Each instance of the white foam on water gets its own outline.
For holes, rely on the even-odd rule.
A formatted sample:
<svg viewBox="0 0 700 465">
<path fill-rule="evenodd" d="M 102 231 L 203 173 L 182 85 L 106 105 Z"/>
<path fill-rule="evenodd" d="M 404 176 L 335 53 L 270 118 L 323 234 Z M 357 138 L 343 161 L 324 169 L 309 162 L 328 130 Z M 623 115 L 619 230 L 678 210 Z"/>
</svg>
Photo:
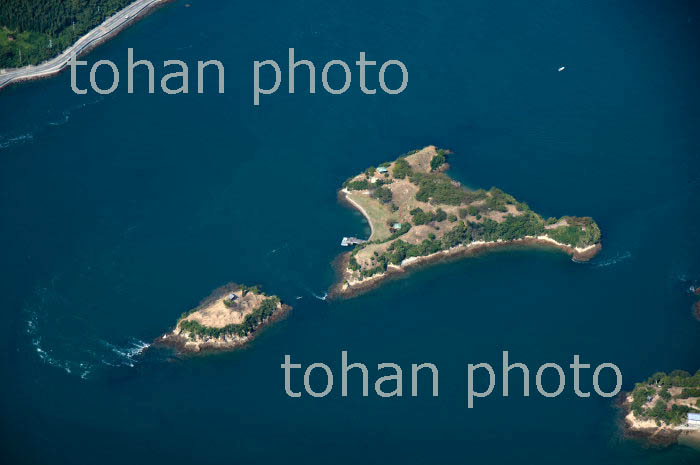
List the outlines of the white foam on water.
<svg viewBox="0 0 700 465">
<path fill-rule="evenodd" d="M 110 349 L 113 353 L 118 355 L 117 360 L 109 360 L 106 358 L 102 360 L 102 363 L 111 366 L 123 366 L 134 367 L 138 360 L 136 359 L 152 344 L 133 338 L 127 346 L 121 347 L 106 341 L 100 341 L 104 346 Z"/>
<path fill-rule="evenodd" d="M 51 366 L 62 369 L 68 374 L 72 374 L 73 372 L 71 368 L 71 362 L 67 361 L 60 360 L 52 356 L 48 349 L 45 350 L 41 345 L 41 338 L 32 338 L 32 346 L 34 347 L 37 354 L 41 360 Z"/>
<path fill-rule="evenodd" d="M 66 124 L 70 119 L 72 115 L 75 111 L 80 110 L 86 107 L 102 102 L 105 98 L 101 96 L 93 101 L 86 102 L 70 107 L 62 112 L 62 115 L 60 119 L 53 121 L 49 121 L 48 124 L 50 126 L 60 126 Z"/>
<path fill-rule="evenodd" d="M 30 125 L 30 130 L 23 134 L 16 135 L 0 134 L 0 150 L 10 148 L 10 147 L 26 143 L 31 143 L 42 129 L 49 126 L 53 127 L 58 126 L 62 126 L 68 122 L 75 111 L 78 111 L 86 107 L 97 104 L 103 101 L 105 97 L 101 96 L 96 99 L 75 105 L 72 106 L 61 112 L 61 116 L 57 119 L 42 122 L 37 125 Z"/>
<path fill-rule="evenodd" d="M 138 338 L 128 338 L 124 344 L 116 344 L 85 334 L 80 339 L 81 347 L 71 349 L 63 346 L 63 340 L 59 338 L 57 343 L 52 337 L 46 337 L 42 332 L 44 327 L 56 329 L 50 320 L 47 311 L 50 303 L 61 298 L 46 288 L 40 288 L 35 294 L 36 301 L 24 309 L 27 315 L 25 330 L 33 350 L 42 362 L 50 366 L 61 369 L 68 374 L 78 376 L 83 380 L 88 380 L 96 371 L 96 367 L 101 366 L 134 368 L 141 359 L 142 354 L 152 345 Z M 59 356 L 61 352 L 71 353 L 70 358 Z"/>
<path fill-rule="evenodd" d="M 34 134 L 31 132 L 16 136 L 0 136 L 0 149 L 4 149 L 17 145 L 25 143 L 32 142 L 34 138 Z"/>
<path fill-rule="evenodd" d="M 604 267 L 608 267 L 619 263 L 630 258 L 631 258 L 632 254 L 628 251 L 622 252 L 624 253 L 619 253 L 615 256 L 611 258 L 606 259 L 599 261 L 594 261 L 593 266 L 597 268 Z"/>
<path fill-rule="evenodd" d="M 66 111 L 64 111 L 61 119 L 54 121 L 50 121 L 48 124 L 51 126 L 60 126 L 66 124 L 70 119 L 70 113 Z"/>
</svg>

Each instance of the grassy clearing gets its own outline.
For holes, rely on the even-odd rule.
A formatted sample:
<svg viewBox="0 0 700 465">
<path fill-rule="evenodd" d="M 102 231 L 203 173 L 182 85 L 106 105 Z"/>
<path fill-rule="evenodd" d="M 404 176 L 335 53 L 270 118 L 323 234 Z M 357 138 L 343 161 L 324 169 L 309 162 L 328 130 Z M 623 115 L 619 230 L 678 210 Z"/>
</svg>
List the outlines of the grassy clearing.
<svg viewBox="0 0 700 465">
<path fill-rule="evenodd" d="M 357 204 L 369 215 L 373 232 L 369 240 L 382 240 L 387 238 L 392 234 L 387 223 L 391 215 L 389 208 L 380 202 L 365 195 L 355 192 L 349 192 L 348 197 Z"/>
</svg>

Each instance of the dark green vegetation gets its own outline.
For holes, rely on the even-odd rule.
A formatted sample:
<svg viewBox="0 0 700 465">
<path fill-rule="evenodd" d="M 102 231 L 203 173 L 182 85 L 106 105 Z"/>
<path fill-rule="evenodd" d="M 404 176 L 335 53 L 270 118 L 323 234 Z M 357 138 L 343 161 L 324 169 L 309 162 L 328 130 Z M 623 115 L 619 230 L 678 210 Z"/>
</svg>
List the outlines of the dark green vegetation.
<svg viewBox="0 0 700 465">
<path fill-rule="evenodd" d="M 427 212 L 427 213 L 420 208 L 416 208 L 410 212 L 413 218 L 413 223 L 416 225 L 421 225 L 426 224 L 433 221 L 443 221 L 447 218 L 447 214 L 443 209 L 438 208 L 436 212 Z"/>
<path fill-rule="evenodd" d="M 219 328 L 211 327 L 203 325 L 197 321 L 191 320 L 187 320 L 181 321 L 179 325 L 182 330 L 187 331 L 197 336 L 206 337 L 214 337 L 216 338 L 228 335 L 235 335 L 244 337 L 255 331 L 261 324 L 275 312 L 280 301 L 279 297 L 269 297 L 262 302 L 253 312 L 246 316 L 243 323 L 239 324 L 232 324 Z"/>
<path fill-rule="evenodd" d="M 410 176 L 413 172 L 409 164 L 405 158 L 400 158 L 396 160 L 392 173 L 393 176 L 398 179 L 403 179 L 407 176 Z"/>
<path fill-rule="evenodd" d="M 392 194 L 391 190 L 382 186 L 380 186 L 372 190 L 371 196 L 376 199 L 384 203 L 389 203 L 392 199 Z"/>
<path fill-rule="evenodd" d="M 412 227 L 413 226 L 409 223 L 402 223 L 401 227 L 397 230 L 390 236 L 383 242 L 385 242 L 393 240 L 401 236 L 409 231 Z"/>
<path fill-rule="evenodd" d="M 513 240 L 529 236 L 538 236 L 545 232 L 544 226 L 540 218 L 536 214 L 529 213 L 524 215 L 514 216 L 510 215 L 506 216 L 504 221 L 499 223 L 493 220 L 487 218 L 482 223 L 472 223 L 474 231 L 473 236 L 474 240 L 492 241 L 500 240 Z"/>
<path fill-rule="evenodd" d="M 349 190 L 367 190 L 370 186 L 370 182 L 366 179 L 361 180 L 346 182 L 345 187 Z"/>
<path fill-rule="evenodd" d="M 439 149 L 436 154 L 431 160 L 430 166 L 432 171 L 435 171 L 445 164 L 446 160 L 446 151 Z"/>
<path fill-rule="evenodd" d="M 547 234 L 558 242 L 578 247 L 584 247 L 589 244 L 595 243 L 600 241 L 601 233 L 599 228 L 592 218 L 588 217 L 564 217 L 570 225 L 548 230 Z"/>
<path fill-rule="evenodd" d="M 413 154 L 404 155 L 393 162 L 382 163 L 381 167 L 390 167 L 391 177 L 377 179 L 373 176 L 377 170 L 370 168 L 362 175 L 350 179 L 343 185 L 350 190 L 370 190 L 370 196 L 390 206 L 392 212 L 398 212 L 402 227 L 387 237 L 367 242 L 353 249 L 348 268 L 363 277 L 385 272 L 390 264 L 398 265 L 406 258 L 426 256 L 458 246 L 464 246 L 476 241 L 490 242 L 515 240 L 543 236 L 547 236 L 562 244 L 582 248 L 598 243 L 601 237 L 600 229 L 591 218 L 567 217 L 545 219 L 531 210 L 529 206 L 498 188 L 472 190 L 466 188 L 439 170 L 447 161 L 447 151 L 437 149 L 428 160 L 430 167 L 426 166 L 426 158 L 412 158 Z M 410 183 L 418 188 L 414 198 L 422 204 L 407 211 L 409 203 L 404 200 L 401 206 L 392 203 L 392 190 L 384 186 L 392 183 Z M 403 236 L 416 226 L 424 227 L 420 234 Z M 367 249 L 369 253 L 357 254 L 369 247 L 386 243 L 388 247 Z M 390 226 L 395 220 L 390 217 L 387 222 Z"/>
<path fill-rule="evenodd" d="M 482 189 L 473 191 L 464 189 L 446 175 L 439 173 L 413 173 L 409 180 L 420 187 L 415 199 L 425 202 L 454 206 L 476 202 L 478 203 L 459 210 L 460 219 L 470 215 L 477 216 L 494 211 L 507 213 L 509 205 L 513 205 L 519 213 L 523 211 L 523 215 L 506 217 L 504 226 L 497 225 L 493 220 L 486 219 L 483 223 L 485 230 L 483 240 L 510 240 L 528 236 L 535 236 L 546 233 L 550 237 L 558 242 L 575 247 L 585 247 L 600 241 L 601 231 L 591 217 L 564 217 L 568 225 L 546 230 L 544 227 L 546 223 L 540 216 L 532 212 L 526 203 L 519 202 L 512 196 L 495 187 L 487 191 Z M 412 211 L 416 225 L 443 220 L 437 218 L 437 212 L 431 216 L 419 209 L 417 215 Z"/>
<path fill-rule="evenodd" d="M 520 216 L 509 216 L 501 223 L 488 219 L 481 223 L 459 221 L 455 226 L 444 233 L 440 239 L 433 237 L 424 240 L 419 244 L 411 244 L 399 239 L 391 244 L 386 253 L 378 255 L 375 259 L 377 266 L 369 270 L 362 270 L 363 277 L 386 271 L 388 264 L 399 265 L 405 258 L 425 256 L 475 241 L 515 240 L 527 236 L 536 236 L 544 233 L 544 225 L 533 213 Z M 418 208 L 411 212 L 416 225 L 423 224 L 432 221 L 441 221 L 446 219 L 446 213 L 440 209 L 433 213 L 427 213 Z M 350 269 L 357 270 L 361 268 L 353 256 L 350 263 Z M 354 252 L 361 250 L 363 246 L 359 246 Z M 389 239 L 390 240 L 398 238 L 401 234 Z"/>
<path fill-rule="evenodd" d="M 244 284 L 243 283 L 240 287 L 243 296 L 247 295 L 248 293 L 259 294 L 262 292 L 262 291 L 258 285 L 249 286 Z"/>
<path fill-rule="evenodd" d="M 392 191 L 383 185 L 391 183 L 391 180 L 379 179 L 374 178 L 374 183 L 370 181 L 371 177 L 376 174 L 376 169 L 372 167 L 370 169 L 366 170 L 364 174 L 365 178 L 357 180 L 348 180 L 344 183 L 344 187 L 350 191 L 357 190 L 370 190 L 370 196 L 386 204 L 390 203 L 392 200 Z"/>
<path fill-rule="evenodd" d="M 637 383 L 632 393 L 632 402 L 630 407 L 635 416 L 642 419 L 651 419 L 656 421 L 657 425 L 679 425 L 685 422 L 688 413 L 696 411 L 700 412 L 700 408 L 695 408 L 673 402 L 677 399 L 684 399 L 700 397 L 700 369 L 693 375 L 685 371 L 677 370 L 668 374 L 661 372 L 655 374 L 646 381 L 641 383 Z M 681 392 L 673 396 L 670 391 L 671 388 L 682 388 Z M 696 400 L 695 405 L 699 407 L 700 400 Z"/>
<path fill-rule="evenodd" d="M 415 184 L 420 188 L 415 198 L 420 201 L 436 204 L 459 205 L 468 201 L 471 193 L 465 190 L 455 183 L 446 175 L 438 173 L 415 173 L 410 176 L 411 182 Z"/>
<path fill-rule="evenodd" d="M 99 24 L 106 18 L 132 2 L 134 0 L 1 0 L 0 5 L 0 68 L 16 67 L 39 63 L 56 56 L 87 32 Z"/>
</svg>

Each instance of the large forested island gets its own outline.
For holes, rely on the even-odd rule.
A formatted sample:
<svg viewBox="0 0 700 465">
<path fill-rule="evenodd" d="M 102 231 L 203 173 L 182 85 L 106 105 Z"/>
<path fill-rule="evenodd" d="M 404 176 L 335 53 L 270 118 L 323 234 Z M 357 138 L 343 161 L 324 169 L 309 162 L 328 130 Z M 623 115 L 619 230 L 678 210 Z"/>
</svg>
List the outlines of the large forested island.
<svg viewBox="0 0 700 465">
<path fill-rule="evenodd" d="M 251 340 L 262 327 L 280 317 L 292 308 L 282 303 L 279 297 L 267 295 L 256 286 L 230 284 L 216 290 L 196 308 L 183 314 L 177 323 L 173 331 L 159 338 L 157 342 L 173 347 L 182 352 L 195 352 L 232 349 L 243 345 Z"/>
<path fill-rule="evenodd" d="M 625 425 L 630 435 L 643 437 L 655 443 L 662 444 L 675 443 L 681 436 L 689 436 L 691 440 L 700 441 L 700 420 L 694 420 L 696 414 L 700 416 L 700 369 L 693 375 L 685 371 L 677 370 L 668 374 L 661 372 L 655 374 L 645 381 L 637 384 L 632 392 L 627 395 L 624 402 L 625 414 Z"/>
<path fill-rule="evenodd" d="M 601 231 L 592 218 L 568 216 L 546 219 L 531 210 L 529 206 L 497 188 L 472 190 L 464 187 L 447 175 L 449 151 L 429 146 L 367 170 L 347 180 L 339 195 L 366 216 L 371 228 L 371 235 L 368 241 L 357 246 L 353 251 L 343 255 L 339 261 L 340 281 L 333 290 L 333 295 L 350 295 L 373 286 L 392 274 L 399 273 L 414 265 L 486 248 L 512 244 L 542 244 L 559 248 L 580 261 L 590 260 L 600 249 Z"/>
<path fill-rule="evenodd" d="M 34 65 L 53 57 L 62 52 L 88 31 L 98 25 L 106 18 L 133 2 L 135 0 L 83 0 L 77 1 L 55 0 L 1 0 L 0 5 L 0 68 L 14 68 L 27 65 Z"/>
</svg>

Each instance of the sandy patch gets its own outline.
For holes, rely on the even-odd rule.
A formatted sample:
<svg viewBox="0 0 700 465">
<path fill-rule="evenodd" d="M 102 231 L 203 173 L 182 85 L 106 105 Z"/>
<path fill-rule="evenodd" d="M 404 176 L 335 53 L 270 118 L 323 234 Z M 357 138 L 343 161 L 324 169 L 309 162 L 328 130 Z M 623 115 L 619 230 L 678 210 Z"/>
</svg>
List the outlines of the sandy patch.
<svg viewBox="0 0 700 465">
<path fill-rule="evenodd" d="M 409 164 L 414 170 L 414 171 L 429 172 L 431 171 L 430 163 L 432 159 L 437 153 L 437 148 L 431 145 L 424 148 L 413 154 L 406 157 Z"/>
<path fill-rule="evenodd" d="M 187 316 L 183 321 L 190 320 L 197 321 L 203 325 L 216 328 L 221 328 L 231 324 L 241 324 L 248 315 L 264 301 L 266 297 L 260 294 L 254 294 L 250 292 L 243 296 L 241 290 L 233 293 L 238 297 L 230 308 L 224 303 L 226 296 L 217 299 Z"/>
</svg>

